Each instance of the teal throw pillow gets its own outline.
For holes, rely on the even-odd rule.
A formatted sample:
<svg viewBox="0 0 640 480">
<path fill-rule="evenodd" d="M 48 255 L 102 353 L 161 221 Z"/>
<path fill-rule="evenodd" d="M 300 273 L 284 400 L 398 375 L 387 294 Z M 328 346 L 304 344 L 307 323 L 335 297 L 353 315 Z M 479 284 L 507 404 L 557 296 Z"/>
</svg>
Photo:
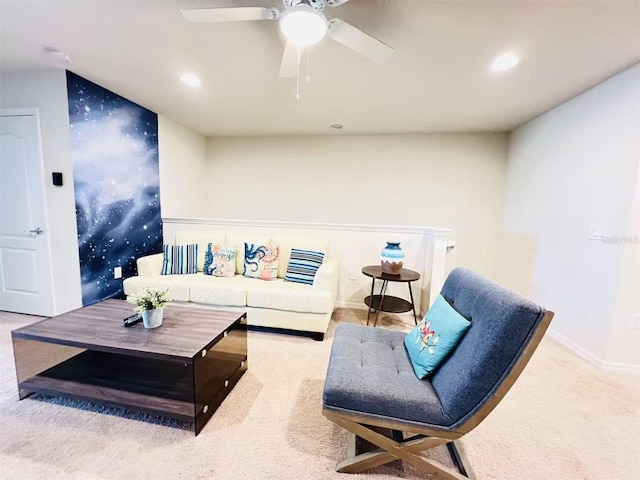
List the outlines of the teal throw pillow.
<svg viewBox="0 0 640 480">
<path fill-rule="evenodd" d="M 410 331 L 405 338 L 405 345 L 415 372 L 418 378 L 422 379 L 433 373 L 438 366 L 456 346 L 471 325 L 469 321 L 460 315 L 440 294 L 421 322 Z"/>
</svg>

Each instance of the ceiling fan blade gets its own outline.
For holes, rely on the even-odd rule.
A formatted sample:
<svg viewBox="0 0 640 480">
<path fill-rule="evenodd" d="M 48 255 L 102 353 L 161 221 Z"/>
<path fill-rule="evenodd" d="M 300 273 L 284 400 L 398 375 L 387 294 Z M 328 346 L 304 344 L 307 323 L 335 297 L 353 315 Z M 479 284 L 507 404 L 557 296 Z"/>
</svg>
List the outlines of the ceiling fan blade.
<svg viewBox="0 0 640 480">
<path fill-rule="evenodd" d="M 285 48 L 283 54 L 279 75 L 280 77 L 285 78 L 293 77 L 296 75 L 298 67 L 298 57 L 299 53 L 298 48 L 291 42 L 286 42 Z"/>
<path fill-rule="evenodd" d="M 233 7 L 229 8 L 183 9 L 180 11 L 188 20 L 194 23 L 211 23 L 228 22 L 277 19 L 280 14 L 279 10 L 275 8 L 255 7 Z"/>
<path fill-rule="evenodd" d="M 338 18 L 332 18 L 329 22 L 329 27 L 327 35 L 336 41 L 368 58 L 378 63 L 383 63 L 389 60 L 393 56 L 394 50 L 389 46 L 374 38 L 353 26 Z"/>
</svg>

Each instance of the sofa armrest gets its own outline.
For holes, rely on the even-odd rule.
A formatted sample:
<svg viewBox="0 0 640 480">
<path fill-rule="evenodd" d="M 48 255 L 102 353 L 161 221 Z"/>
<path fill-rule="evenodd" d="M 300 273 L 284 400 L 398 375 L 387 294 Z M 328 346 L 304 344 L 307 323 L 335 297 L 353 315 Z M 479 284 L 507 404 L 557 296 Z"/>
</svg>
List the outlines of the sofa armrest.
<svg viewBox="0 0 640 480">
<path fill-rule="evenodd" d="M 339 264 L 336 259 L 326 258 L 316 272 L 313 284 L 313 289 L 330 291 L 334 298 L 337 294 L 337 290 L 339 273 Z"/>
<path fill-rule="evenodd" d="M 164 254 L 162 253 L 155 254 L 141 257 L 136 260 L 138 276 L 151 276 L 160 275 L 162 270 L 164 259 Z"/>
</svg>

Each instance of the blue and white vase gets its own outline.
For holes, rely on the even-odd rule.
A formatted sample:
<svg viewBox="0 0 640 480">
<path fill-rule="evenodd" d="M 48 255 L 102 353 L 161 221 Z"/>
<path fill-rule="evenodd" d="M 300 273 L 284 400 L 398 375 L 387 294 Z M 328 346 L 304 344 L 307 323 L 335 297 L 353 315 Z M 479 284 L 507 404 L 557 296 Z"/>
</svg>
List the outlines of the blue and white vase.
<svg viewBox="0 0 640 480">
<path fill-rule="evenodd" d="M 387 242 L 386 246 L 381 253 L 381 264 L 382 272 L 385 273 L 395 275 L 399 275 L 402 268 L 405 255 L 403 251 L 400 247 L 400 242 Z"/>
</svg>

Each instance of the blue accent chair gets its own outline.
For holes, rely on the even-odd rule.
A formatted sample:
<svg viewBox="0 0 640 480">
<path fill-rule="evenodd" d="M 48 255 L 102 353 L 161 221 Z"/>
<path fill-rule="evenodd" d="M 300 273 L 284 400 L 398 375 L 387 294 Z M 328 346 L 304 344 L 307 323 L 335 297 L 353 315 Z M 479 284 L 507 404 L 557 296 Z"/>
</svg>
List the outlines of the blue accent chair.
<svg viewBox="0 0 640 480">
<path fill-rule="evenodd" d="M 329 361 L 323 396 L 323 415 L 352 433 L 349 458 L 337 464 L 337 471 L 355 473 L 400 459 L 439 479 L 475 479 L 458 439 L 473 430 L 498 404 L 522 372 L 542 338 L 554 314 L 517 294 L 466 269 L 455 268 L 446 279 L 441 294 L 459 313 L 471 322 L 471 326 L 451 355 L 440 364 L 432 376 L 421 380 L 415 375 L 404 345 L 405 333 L 360 325 L 342 324 L 337 327 Z M 446 444 L 458 469 L 452 469 L 433 459 L 420 455 L 424 450 Z M 362 453 L 360 447 L 366 447 L 370 450 Z"/>
</svg>

